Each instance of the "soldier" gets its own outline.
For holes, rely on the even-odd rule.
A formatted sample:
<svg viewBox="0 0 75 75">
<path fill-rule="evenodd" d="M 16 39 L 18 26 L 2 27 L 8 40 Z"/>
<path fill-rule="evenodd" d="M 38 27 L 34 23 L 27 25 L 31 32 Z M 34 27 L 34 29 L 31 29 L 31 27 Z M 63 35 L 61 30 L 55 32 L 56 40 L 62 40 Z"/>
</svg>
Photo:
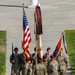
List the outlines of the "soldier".
<svg viewBox="0 0 75 75">
<path fill-rule="evenodd" d="M 48 57 L 52 55 L 51 50 L 51 48 L 49 46 L 47 49 L 47 53 L 44 54 Z"/>
<path fill-rule="evenodd" d="M 33 66 L 36 65 L 36 61 L 37 55 L 36 46 L 34 49 L 34 52 L 31 56 L 32 64 Z"/>
<path fill-rule="evenodd" d="M 56 59 L 52 56 L 51 57 L 51 61 L 49 65 L 49 75 L 58 75 L 58 63 Z"/>
<path fill-rule="evenodd" d="M 43 57 L 43 61 L 47 69 L 47 58 L 45 54 Z"/>
<path fill-rule="evenodd" d="M 32 69 L 31 60 L 30 59 L 26 59 L 25 71 L 25 75 L 32 75 Z"/>
<path fill-rule="evenodd" d="M 12 65 L 11 70 L 11 75 L 16 75 L 14 74 L 19 75 L 19 59 L 18 48 L 16 46 L 14 49 L 15 54 L 14 52 L 10 57 L 10 61 Z"/>
<path fill-rule="evenodd" d="M 23 74 L 21 75 L 25 75 L 25 69 L 26 59 L 24 55 L 24 52 L 23 52 L 19 54 L 19 63 L 20 65 L 19 72 Z"/>
<path fill-rule="evenodd" d="M 57 59 L 59 64 L 59 74 L 62 75 L 66 75 L 66 70 L 68 66 L 68 60 L 66 55 L 64 54 L 63 49 L 62 47 L 61 50 L 60 54 Z"/>
<path fill-rule="evenodd" d="M 32 73 L 34 68 L 34 67 L 38 62 L 38 55 L 36 49 L 36 47 L 34 47 L 34 52 L 31 56 L 31 60 L 32 66 Z"/>
<path fill-rule="evenodd" d="M 52 55 L 51 48 L 49 46 L 47 49 L 47 53 L 44 54 L 45 57 L 46 55 L 47 61 L 48 62 L 50 62 L 51 58 L 50 56 Z"/>
<path fill-rule="evenodd" d="M 49 46 L 47 49 L 47 53 L 44 54 L 45 58 L 46 56 L 47 66 L 47 71 L 48 75 L 49 75 L 49 66 L 51 59 L 50 55 L 51 56 L 52 55 L 51 48 Z"/>
<path fill-rule="evenodd" d="M 34 66 L 33 73 L 32 75 L 47 75 L 46 67 L 44 63 L 43 65 L 43 61 L 40 57 L 39 59 L 39 63 Z"/>
<path fill-rule="evenodd" d="M 39 55 L 37 54 L 36 47 L 34 48 L 34 52 L 31 56 L 32 68 L 33 68 L 38 62 Z"/>
</svg>

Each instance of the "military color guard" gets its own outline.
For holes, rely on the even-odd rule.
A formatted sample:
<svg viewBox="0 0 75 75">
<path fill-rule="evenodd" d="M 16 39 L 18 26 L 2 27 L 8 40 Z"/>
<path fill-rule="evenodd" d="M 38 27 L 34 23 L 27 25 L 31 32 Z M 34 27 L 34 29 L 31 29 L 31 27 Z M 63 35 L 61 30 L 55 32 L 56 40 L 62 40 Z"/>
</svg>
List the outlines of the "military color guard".
<svg viewBox="0 0 75 75">
<path fill-rule="evenodd" d="M 61 48 L 61 51 L 57 58 L 56 59 L 53 55 L 50 47 L 47 48 L 47 53 L 44 54 L 42 58 L 40 58 L 36 51 L 36 46 L 34 49 L 34 53 L 32 53 L 30 58 L 28 59 L 25 58 L 23 53 L 18 54 L 18 48 L 16 47 L 15 46 L 14 51 L 16 53 L 11 54 L 10 59 L 11 65 L 12 63 L 11 70 L 11 75 L 66 75 L 66 71 L 68 66 L 68 60 L 66 55 L 63 51 L 63 48 Z"/>
</svg>

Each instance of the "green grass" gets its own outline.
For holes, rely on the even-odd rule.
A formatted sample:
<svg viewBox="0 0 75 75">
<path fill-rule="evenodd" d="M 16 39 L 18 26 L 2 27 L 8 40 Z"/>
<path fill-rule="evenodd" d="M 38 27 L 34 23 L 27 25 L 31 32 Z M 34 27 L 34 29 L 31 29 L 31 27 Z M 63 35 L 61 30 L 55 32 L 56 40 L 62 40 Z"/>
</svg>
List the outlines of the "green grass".
<svg viewBox="0 0 75 75">
<path fill-rule="evenodd" d="M 69 59 L 71 67 L 74 68 L 75 68 L 75 30 L 65 30 L 65 34 L 67 46 Z M 71 75 L 75 75 L 75 70 L 71 70 Z"/>
<path fill-rule="evenodd" d="M 5 52 L 1 52 L 3 53 L 0 53 L 0 75 L 5 75 Z"/>
<path fill-rule="evenodd" d="M 6 56 L 6 31 L 0 31 L 0 75 L 5 75 L 6 66 L 5 64 L 6 58 L 5 60 Z"/>
</svg>

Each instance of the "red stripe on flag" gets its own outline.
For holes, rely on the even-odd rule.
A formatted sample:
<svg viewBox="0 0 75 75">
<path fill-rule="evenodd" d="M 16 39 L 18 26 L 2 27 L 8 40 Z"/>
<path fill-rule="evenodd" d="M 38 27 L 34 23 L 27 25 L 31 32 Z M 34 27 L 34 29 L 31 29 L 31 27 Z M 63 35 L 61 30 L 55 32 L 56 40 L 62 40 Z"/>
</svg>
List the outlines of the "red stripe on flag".
<svg viewBox="0 0 75 75">
<path fill-rule="evenodd" d="M 62 36 L 61 38 L 60 36 L 60 39 L 57 45 L 58 50 L 59 49 L 61 45 Z"/>
</svg>

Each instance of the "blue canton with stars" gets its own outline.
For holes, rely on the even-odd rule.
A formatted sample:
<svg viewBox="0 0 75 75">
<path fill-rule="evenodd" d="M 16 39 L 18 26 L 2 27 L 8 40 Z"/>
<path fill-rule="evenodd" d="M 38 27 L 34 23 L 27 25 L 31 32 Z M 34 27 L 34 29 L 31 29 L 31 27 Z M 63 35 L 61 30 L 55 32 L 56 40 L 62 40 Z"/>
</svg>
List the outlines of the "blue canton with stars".
<svg viewBox="0 0 75 75">
<path fill-rule="evenodd" d="M 24 11 L 23 22 L 23 26 L 24 30 L 25 30 L 28 24 L 27 18 L 25 13 Z"/>
</svg>

